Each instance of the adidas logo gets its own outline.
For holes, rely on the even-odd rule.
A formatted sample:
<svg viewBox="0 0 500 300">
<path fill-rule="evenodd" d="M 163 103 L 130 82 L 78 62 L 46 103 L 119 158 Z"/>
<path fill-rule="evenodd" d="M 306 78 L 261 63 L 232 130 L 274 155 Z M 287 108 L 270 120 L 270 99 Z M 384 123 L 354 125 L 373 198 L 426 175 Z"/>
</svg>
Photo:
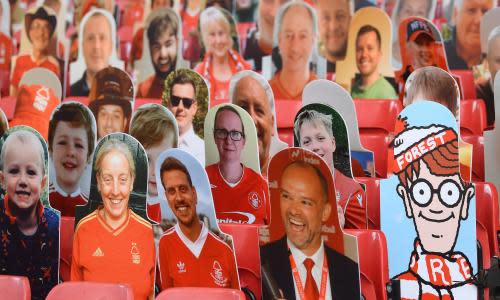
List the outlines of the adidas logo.
<svg viewBox="0 0 500 300">
<path fill-rule="evenodd" d="M 94 257 L 103 257 L 104 255 L 103 251 L 102 251 L 99 246 L 92 255 Z"/>
</svg>

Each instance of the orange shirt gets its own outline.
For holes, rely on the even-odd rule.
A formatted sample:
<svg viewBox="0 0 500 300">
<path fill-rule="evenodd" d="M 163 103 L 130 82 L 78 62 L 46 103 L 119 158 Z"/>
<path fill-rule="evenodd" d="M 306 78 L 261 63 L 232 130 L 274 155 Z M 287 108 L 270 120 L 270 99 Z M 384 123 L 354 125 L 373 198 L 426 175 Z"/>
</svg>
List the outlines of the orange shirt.
<svg viewBox="0 0 500 300">
<path fill-rule="evenodd" d="M 147 299 L 153 292 L 155 269 L 155 250 L 152 225 L 129 209 L 127 219 L 122 225 L 115 229 L 110 228 L 99 215 L 100 208 L 79 221 L 74 234 L 71 273 L 71 281 L 87 281 L 130 284 L 133 290 L 135 299 Z"/>
<path fill-rule="evenodd" d="M 16 88 L 18 88 L 19 83 L 24 73 L 28 71 L 33 68 L 39 67 L 48 69 L 52 71 L 60 79 L 60 71 L 58 62 L 53 57 L 49 56 L 39 63 L 33 61 L 30 54 L 24 54 L 26 55 L 21 55 L 17 57 L 15 64 L 14 70 L 12 76 L 11 84 Z"/>
<path fill-rule="evenodd" d="M 281 84 L 279 80 L 280 72 L 279 72 L 275 74 L 275 75 L 269 82 L 270 85 L 272 89 L 274 96 L 275 99 L 282 100 L 297 100 L 301 101 L 302 99 L 302 93 L 304 86 L 298 94 L 294 95 L 291 95 L 288 91 L 286 87 Z M 309 83 L 309 82 L 317 79 L 317 76 L 312 72 L 310 72 L 310 77 L 307 83 Z"/>
<path fill-rule="evenodd" d="M 268 185 L 266 181 L 262 176 L 251 169 L 244 166 L 242 178 L 236 185 L 231 186 L 225 181 L 220 172 L 217 163 L 206 167 L 206 170 L 211 186 L 215 209 L 217 217 L 219 223 L 228 223 L 269 224 L 270 213 L 269 204 L 269 194 Z"/>
<path fill-rule="evenodd" d="M 193 242 L 188 239 L 182 232 L 178 224 L 166 231 L 161 238 L 159 244 L 159 256 L 158 254 L 161 285 L 162 290 L 173 287 L 206 287 L 239 289 L 239 282 L 235 259 L 232 249 L 223 241 L 216 236 L 204 225 L 197 241 Z"/>
</svg>

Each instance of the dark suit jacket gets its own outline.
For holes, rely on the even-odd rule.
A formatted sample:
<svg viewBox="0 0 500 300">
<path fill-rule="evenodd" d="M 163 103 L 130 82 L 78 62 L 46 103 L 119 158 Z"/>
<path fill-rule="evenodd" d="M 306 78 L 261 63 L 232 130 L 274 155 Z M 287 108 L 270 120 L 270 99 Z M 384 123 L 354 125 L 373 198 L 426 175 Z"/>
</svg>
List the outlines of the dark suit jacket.
<svg viewBox="0 0 500 300">
<path fill-rule="evenodd" d="M 340 254 L 334 250 L 325 245 L 325 249 L 329 272 L 330 285 L 332 289 L 332 295 L 333 299 L 350 300 L 357 300 L 361 298 L 360 293 L 359 269 L 357 264 L 345 256 Z M 261 262 L 262 265 L 267 265 L 271 274 L 287 300 L 296 300 L 292 273 L 287 245 L 286 236 L 278 240 L 268 244 L 260 248 Z M 265 287 L 263 289 L 263 300 L 271 299 Z"/>
</svg>

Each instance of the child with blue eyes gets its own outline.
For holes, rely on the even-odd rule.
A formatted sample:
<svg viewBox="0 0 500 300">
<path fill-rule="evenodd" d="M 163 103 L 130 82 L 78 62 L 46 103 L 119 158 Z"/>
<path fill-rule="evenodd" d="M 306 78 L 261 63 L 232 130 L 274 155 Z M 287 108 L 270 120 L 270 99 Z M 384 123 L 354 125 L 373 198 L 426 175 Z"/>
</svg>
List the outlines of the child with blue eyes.
<svg viewBox="0 0 500 300">
<path fill-rule="evenodd" d="M 28 277 L 30 283 L 32 299 L 45 299 L 48 293 L 58 282 L 59 226 L 60 220 L 56 211 L 43 205 L 40 198 L 46 187 L 47 177 L 43 143 L 34 133 L 25 129 L 20 129 L 9 134 L 2 146 L 0 157 L 0 180 L 2 189 L 5 194 L 0 201 L 0 274 L 22 276 Z"/>
<path fill-rule="evenodd" d="M 75 102 L 62 104 L 54 113 L 49 124 L 48 143 L 49 141 L 49 154 L 55 170 L 55 175 L 51 180 L 49 188 L 49 200 L 52 207 L 60 211 L 62 216 L 75 217 L 75 205 L 84 205 L 87 201 L 82 195 L 80 189 L 80 181 L 93 151 L 95 142 L 95 133 L 92 127 L 93 120 L 90 111 L 81 104 Z"/>
</svg>

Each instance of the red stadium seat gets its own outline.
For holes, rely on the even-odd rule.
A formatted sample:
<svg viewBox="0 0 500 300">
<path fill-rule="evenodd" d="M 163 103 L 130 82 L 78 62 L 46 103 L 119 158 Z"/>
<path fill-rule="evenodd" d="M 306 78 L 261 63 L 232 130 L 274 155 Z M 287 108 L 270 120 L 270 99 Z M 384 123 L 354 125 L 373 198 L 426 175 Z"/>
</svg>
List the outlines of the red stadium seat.
<svg viewBox="0 0 500 300">
<path fill-rule="evenodd" d="M 275 102 L 276 122 L 279 136 L 281 140 L 287 143 L 291 146 L 293 146 L 293 134 L 294 120 L 297 113 L 300 110 L 302 103 L 301 101 L 293 100 L 288 100 L 276 99 Z"/>
<path fill-rule="evenodd" d="M 475 182 L 476 202 L 476 221 L 486 232 L 491 256 L 499 256 L 497 229 L 499 225 L 499 221 L 498 217 L 499 213 L 498 197 L 497 190 L 494 184 L 485 182 Z"/>
<path fill-rule="evenodd" d="M 72 252 L 73 240 L 75 221 L 75 217 L 61 217 L 60 234 L 60 276 L 63 281 L 70 281 Z"/>
<path fill-rule="evenodd" d="M 65 300 L 69 299 L 74 300 L 100 299 L 113 300 L 133 300 L 134 298 L 132 289 L 129 285 L 123 284 L 98 283 L 92 282 L 76 282 L 65 282 L 54 287 L 47 296 L 46 300 Z"/>
<path fill-rule="evenodd" d="M 387 177 L 388 172 L 387 168 L 388 168 L 387 158 L 388 154 L 388 148 L 391 141 L 391 137 L 387 134 L 375 129 L 375 130 L 366 129 L 360 132 L 360 139 L 363 146 L 374 153 L 375 163 L 375 169 L 377 177 Z"/>
<path fill-rule="evenodd" d="M 261 280 L 259 246 L 259 235 L 258 231 L 259 227 L 258 225 L 244 224 L 225 224 L 219 224 L 222 231 L 233 236 L 233 242 L 236 254 L 236 256 L 241 288 L 246 287 L 253 292 L 257 299 L 261 299 Z"/>
<path fill-rule="evenodd" d="M 388 261 L 387 247 L 385 235 L 380 230 L 344 230 L 348 233 L 356 236 L 358 241 L 359 261 L 362 293 L 366 300 L 386 300 L 386 284 L 389 280 Z"/>
<path fill-rule="evenodd" d="M 462 138 L 464 141 L 473 145 L 472 162 L 472 181 L 484 181 L 485 177 L 484 158 L 484 137 L 475 135 L 462 135 Z"/>
<path fill-rule="evenodd" d="M 451 74 L 459 78 L 460 78 L 459 86 L 460 85 L 461 85 L 462 93 L 462 99 L 476 99 L 476 91 L 474 81 L 474 76 L 471 70 L 451 70 Z"/>
<path fill-rule="evenodd" d="M 160 293 L 156 298 L 156 300 L 174 300 L 195 299 L 199 298 L 205 300 L 245 300 L 245 296 L 243 292 L 239 290 L 232 289 L 216 288 L 170 288 Z"/>
<path fill-rule="evenodd" d="M 9 70 L 0 69 L 0 95 L 3 97 L 7 97 L 10 93 L 10 74 Z"/>
<path fill-rule="evenodd" d="M 4 299 L 21 300 L 30 300 L 31 298 L 30 284 L 28 278 L 20 276 L 0 275 L 0 288 L 1 294 L 0 298 Z"/>
<path fill-rule="evenodd" d="M 120 48 L 120 58 L 124 61 L 128 62 L 129 61 L 130 53 L 132 47 L 133 35 L 133 27 L 131 26 L 123 26 L 125 27 L 121 27 L 118 31 L 119 42 Z"/>
<path fill-rule="evenodd" d="M 372 129 L 381 129 L 388 133 L 394 132 L 396 118 L 402 109 L 401 102 L 396 100 L 380 99 L 354 99 L 359 128 L 361 132 L 365 128 Z"/>
<path fill-rule="evenodd" d="M 135 3 L 131 1 L 128 6 L 127 4 L 123 12 L 123 20 L 121 25 L 122 27 L 126 27 L 128 26 L 133 27 L 135 23 L 140 22 L 142 22 L 144 15 L 144 3 L 141 4 L 139 0 Z"/>
<path fill-rule="evenodd" d="M 487 126 L 486 113 L 486 108 L 483 100 L 479 99 L 471 99 L 469 100 L 465 100 L 460 102 L 460 129 L 462 135 L 470 134 L 482 136 L 484 131 Z"/>
<path fill-rule="evenodd" d="M 136 98 L 134 104 L 134 111 L 140 107 L 141 106 L 145 104 L 153 103 L 160 104 L 161 106 L 161 102 L 162 100 L 158 98 L 159 99 L 149 98 Z"/>
<path fill-rule="evenodd" d="M 2 97 L 0 101 L 0 107 L 4 112 L 6 116 L 7 120 L 11 120 L 13 118 L 15 110 L 16 104 L 16 98 L 11 96 L 6 96 L 8 97 Z"/>
<path fill-rule="evenodd" d="M 366 189 L 367 205 L 368 225 L 368 229 L 373 229 L 380 230 L 380 180 L 376 178 L 368 177 L 358 177 L 354 178 L 361 184 L 364 184 Z"/>
<path fill-rule="evenodd" d="M 211 103 L 210 101 L 210 108 L 211 108 L 217 105 L 226 103 L 230 103 L 229 99 L 210 99 Z"/>
</svg>

